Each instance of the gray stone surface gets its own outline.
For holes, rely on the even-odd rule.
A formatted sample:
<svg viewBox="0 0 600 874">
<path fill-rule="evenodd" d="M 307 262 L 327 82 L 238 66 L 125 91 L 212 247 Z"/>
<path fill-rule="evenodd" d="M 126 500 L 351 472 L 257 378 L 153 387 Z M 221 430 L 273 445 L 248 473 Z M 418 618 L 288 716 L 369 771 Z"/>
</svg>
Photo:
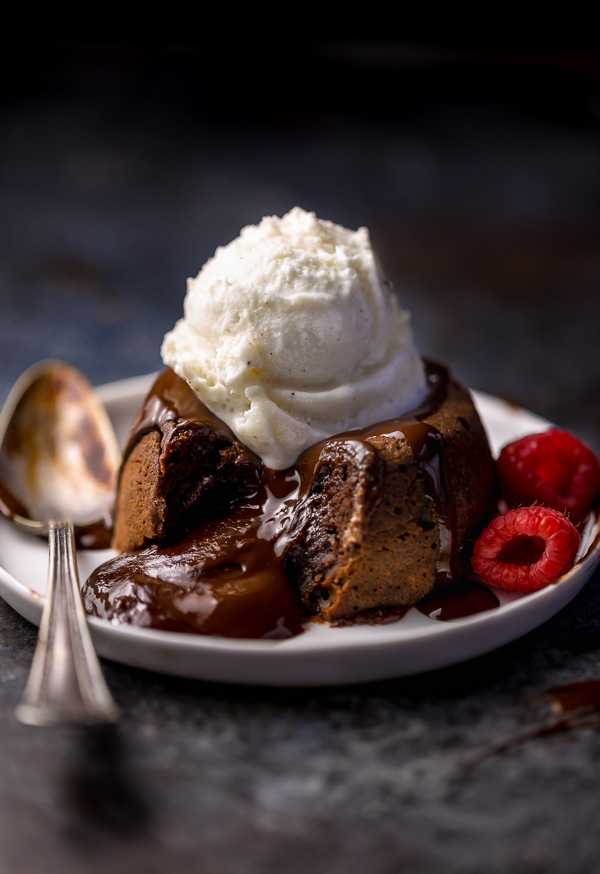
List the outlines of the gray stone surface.
<svg viewBox="0 0 600 874">
<path fill-rule="evenodd" d="M 600 185 L 597 55 L 579 52 L 498 56 L 385 44 L 290 48 L 307 76 L 292 76 L 285 101 L 279 85 L 282 59 L 237 58 L 250 80 L 240 97 L 213 73 L 226 60 L 224 47 L 47 47 L 28 68 L 18 66 L 0 94 L 0 401 L 23 368 L 43 357 L 60 356 L 80 366 L 96 383 L 156 370 L 161 337 L 179 315 L 187 277 L 246 223 L 300 204 L 350 226 L 368 224 L 387 270 L 412 313 L 422 351 L 446 362 L 471 386 L 509 398 L 578 433 L 600 451 L 599 361 Z M 600 578 L 597 572 L 583 592 L 554 619 L 522 639 L 485 657 L 419 677 L 349 688 L 278 690 L 193 683 L 106 663 L 106 675 L 125 716 L 115 731 L 40 730 L 19 726 L 12 714 L 27 677 L 36 630 L 0 601 L 0 870 L 4 872 L 239 871 L 340 872 L 590 872 L 598 869 L 598 725 L 530 738 L 550 718 L 550 687 L 600 676 Z M 360 112 L 339 83 L 365 86 Z"/>
</svg>

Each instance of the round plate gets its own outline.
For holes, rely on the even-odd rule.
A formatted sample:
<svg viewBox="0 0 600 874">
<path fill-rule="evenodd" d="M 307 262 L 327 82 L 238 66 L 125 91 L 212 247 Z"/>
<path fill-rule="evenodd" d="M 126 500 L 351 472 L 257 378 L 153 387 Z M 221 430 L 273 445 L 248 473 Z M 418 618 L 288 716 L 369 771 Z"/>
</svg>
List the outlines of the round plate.
<svg viewBox="0 0 600 874">
<path fill-rule="evenodd" d="M 561 609 L 580 591 L 600 561 L 600 547 L 596 530 L 589 533 L 584 554 L 559 583 L 525 596 L 494 589 L 501 601 L 499 608 L 469 617 L 442 622 L 427 617 L 412 609 L 398 622 L 382 625 L 361 625 L 337 628 L 309 621 L 303 634 L 286 641 L 238 640 L 134 628 L 92 618 L 89 626 L 99 655 L 129 665 L 183 677 L 220 682 L 282 686 L 310 686 L 358 683 L 414 674 L 454 664 L 502 646 L 542 624 Z M 39 625 L 46 583 L 47 544 L 15 529 L 5 520 L 0 518 L 0 595 L 27 620 Z M 546 429 L 550 423 L 494 397 L 475 393 L 475 400 L 496 454 L 502 445 L 520 436 Z M 123 443 L 133 418 L 154 378 L 149 376 L 115 382 L 99 389 Z M 115 554 L 110 550 L 78 553 L 80 578 L 85 579 L 95 567 Z"/>
</svg>

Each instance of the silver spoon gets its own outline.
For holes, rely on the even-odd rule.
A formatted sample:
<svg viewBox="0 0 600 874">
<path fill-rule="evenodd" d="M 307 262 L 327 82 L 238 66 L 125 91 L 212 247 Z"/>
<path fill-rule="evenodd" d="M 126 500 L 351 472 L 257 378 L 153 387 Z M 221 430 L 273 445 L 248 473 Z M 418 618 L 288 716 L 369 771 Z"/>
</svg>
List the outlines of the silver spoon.
<svg viewBox="0 0 600 874">
<path fill-rule="evenodd" d="M 81 596 L 75 554 L 74 523 L 90 530 L 109 515 L 114 495 L 120 452 L 108 415 L 89 383 L 77 369 L 61 361 L 42 361 L 25 371 L 13 388 L 0 414 L 0 511 L 23 531 L 48 537 L 50 550 L 47 592 L 29 679 L 16 715 L 21 722 L 34 725 L 107 723 L 118 721 L 119 711 L 107 687 L 91 640 Z"/>
</svg>

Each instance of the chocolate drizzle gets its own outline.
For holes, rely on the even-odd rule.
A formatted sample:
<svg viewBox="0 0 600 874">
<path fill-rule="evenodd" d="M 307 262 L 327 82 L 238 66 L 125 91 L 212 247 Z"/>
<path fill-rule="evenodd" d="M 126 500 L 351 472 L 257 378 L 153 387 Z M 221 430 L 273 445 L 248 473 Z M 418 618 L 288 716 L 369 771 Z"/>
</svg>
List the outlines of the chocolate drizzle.
<svg viewBox="0 0 600 874">
<path fill-rule="evenodd" d="M 133 426 L 123 454 L 123 463 L 127 460 L 133 448 L 145 433 L 155 430 L 163 433 L 167 424 L 171 424 L 173 428 L 169 434 L 169 441 L 174 443 L 178 428 L 186 427 L 190 423 L 209 429 L 215 434 L 234 442 L 236 438 L 230 428 L 207 408 L 187 385 L 170 370 L 166 369 L 159 375 L 145 401 Z M 247 460 L 259 466 L 260 460 L 244 446 Z"/>
<path fill-rule="evenodd" d="M 500 602 L 496 595 L 488 588 L 480 582 L 464 577 L 457 581 L 436 586 L 429 595 L 425 596 L 416 606 L 417 610 L 430 618 L 445 621 L 456 619 L 497 608 Z"/>
<path fill-rule="evenodd" d="M 254 495 L 242 501 L 231 514 L 212 521 L 194 530 L 175 545 L 161 547 L 154 545 L 137 553 L 122 555 L 96 570 L 84 589 L 88 611 L 141 626 L 242 638 L 285 638 L 301 632 L 301 617 L 296 597 L 285 575 L 282 556 L 277 554 L 278 536 L 270 537 L 273 528 L 281 528 L 275 518 L 278 508 L 285 504 L 285 496 L 295 491 L 298 484 L 282 479 L 274 484 L 260 486 Z"/>
<path fill-rule="evenodd" d="M 434 503 L 440 534 L 438 583 L 452 582 L 458 577 L 456 524 L 454 502 L 445 472 L 443 435 L 425 420 L 436 412 L 447 397 L 449 378 L 443 366 L 427 363 L 430 390 L 422 405 L 407 416 L 340 434 L 307 449 L 292 468 L 279 472 L 267 468 L 247 449 L 241 463 L 252 468 L 254 487 L 246 491 L 232 510 L 177 537 L 177 543 L 157 544 L 133 554 L 124 554 L 95 570 L 84 589 L 88 612 L 117 621 L 169 629 L 237 637 L 284 637 L 299 633 L 302 624 L 297 598 L 286 573 L 286 554 L 298 533 L 293 521 L 316 484 L 322 466 L 341 452 L 353 463 L 370 470 L 364 512 L 367 520 L 380 499 L 383 476 L 382 458 L 372 441 L 387 437 L 407 444 L 424 478 L 426 492 Z M 163 455 L 182 428 L 206 428 L 232 442 L 236 439 L 228 427 L 208 410 L 185 383 L 168 370 L 159 376 L 138 417 L 124 453 L 125 461 L 144 434 L 154 430 L 163 433 Z M 455 606 L 452 616 L 465 615 L 463 607 Z M 492 595 L 480 609 L 491 609 Z M 466 612 L 474 612 L 471 601 Z"/>
</svg>

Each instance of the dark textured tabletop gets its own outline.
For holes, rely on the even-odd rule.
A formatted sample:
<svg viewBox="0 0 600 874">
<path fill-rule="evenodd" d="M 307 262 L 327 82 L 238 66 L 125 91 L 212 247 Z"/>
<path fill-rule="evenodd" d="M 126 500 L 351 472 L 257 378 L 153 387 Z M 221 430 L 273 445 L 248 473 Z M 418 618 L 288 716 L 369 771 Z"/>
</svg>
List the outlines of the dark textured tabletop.
<svg viewBox="0 0 600 874">
<path fill-rule="evenodd" d="M 266 214 L 281 214 L 296 204 L 350 227 L 367 225 L 384 266 L 412 316 L 417 343 L 426 355 L 444 361 L 471 387 L 509 399 L 573 431 L 600 452 L 600 55 L 586 46 L 482 46 L 366 42 L 287 45 L 285 51 L 216 45 L 39 45 L 26 56 L 17 48 L 0 62 L 0 402 L 25 366 L 49 356 L 75 363 L 97 384 L 157 370 L 161 338 L 180 315 L 186 281 L 216 249 Z M 37 630 L 0 601 L 0 871 L 5 872 L 319 872 L 592 872 L 600 868 L 599 721 L 594 718 L 561 732 L 543 732 L 551 716 L 549 688 L 600 677 L 600 575 L 596 573 L 581 593 L 549 622 L 501 650 L 427 675 L 343 688 L 273 689 L 192 682 L 104 662 L 106 677 L 124 714 L 116 730 L 36 729 L 17 724 L 14 715 L 31 660 Z"/>
</svg>

